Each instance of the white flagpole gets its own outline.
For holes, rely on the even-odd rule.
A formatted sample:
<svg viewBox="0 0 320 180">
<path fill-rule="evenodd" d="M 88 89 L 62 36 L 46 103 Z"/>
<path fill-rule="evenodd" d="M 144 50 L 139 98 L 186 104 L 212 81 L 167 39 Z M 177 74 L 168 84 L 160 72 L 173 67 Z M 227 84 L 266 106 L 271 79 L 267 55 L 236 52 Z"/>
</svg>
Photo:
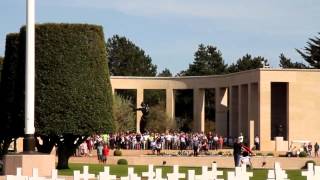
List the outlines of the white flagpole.
<svg viewBox="0 0 320 180">
<path fill-rule="evenodd" d="M 35 0 L 27 0 L 27 17 L 26 22 L 27 20 L 26 31 L 26 60 L 25 89 L 25 126 L 24 133 L 25 131 L 24 146 L 24 152 L 30 152 L 34 151 L 35 144 L 34 139 L 35 128 L 34 127 L 34 119 L 35 85 Z"/>
</svg>

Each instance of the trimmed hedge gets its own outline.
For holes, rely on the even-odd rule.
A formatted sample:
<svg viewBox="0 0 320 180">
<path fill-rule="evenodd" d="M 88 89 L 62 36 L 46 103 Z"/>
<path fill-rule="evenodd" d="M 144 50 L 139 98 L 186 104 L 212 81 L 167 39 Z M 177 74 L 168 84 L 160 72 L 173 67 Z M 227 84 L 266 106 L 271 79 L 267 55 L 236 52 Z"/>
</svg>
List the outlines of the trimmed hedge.
<svg viewBox="0 0 320 180">
<path fill-rule="evenodd" d="M 3 63 L 3 68 L 1 74 L 0 99 L 0 122 L 1 120 L 0 133 L 2 138 L 7 137 L 13 138 L 18 137 L 23 135 L 24 121 L 24 110 L 22 105 L 24 102 L 24 100 L 21 102 L 16 93 L 20 90 L 21 86 L 18 81 L 18 72 L 19 68 L 18 65 L 22 63 L 19 57 L 20 55 L 20 37 L 18 33 L 11 33 L 6 36 L 5 57 Z"/>
<path fill-rule="evenodd" d="M 128 165 L 128 163 L 126 159 L 119 159 L 117 162 L 118 165 Z"/>
<path fill-rule="evenodd" d="M 44 24 L 36 26 L 36 37 L 35 41 L 36 45 L 36 77 L 35 124 L 37 133 L 46 135 L 57 134 L 90 135 L 93 133 L 111 132 L 113 130 L 112 111 L 112 94 L 106 55 L 106 50 L 103 31 L 101 26 L 83 24 Z M 20 31 L 20 40 L 24 45 L 25 37 L 25 26 Z"/>
<path fill-rule="evenodd" d="M 308 156 L 307 152 L 303 151 L 302 150 L 299 154 L 299 157 L 307 157 Z"/>
<path fill-rule="evenodd" d="M 114 156 L 122 156 L 122 153 L 120 149 L 116 149 L 114 152 Z"/>
<path fill-rule="evenodd" d="M 35 27 L 36 34 L 35 45 L 35 70 L 36 75 L 35 80 L 35 119 L 36 135 L 40 136 L 43 140 L 43 146 L 38 145 L 39 152 L 49 152 L 56 143 L 58 147 L 58 164 L 57 169 L 68 168 L 68 159 L 76 148 L 86 137 L 95 133 L 107 133 L 112 132 L 114 128 L 112 114 L 112 103 L 113 99 L 111 89 L 104 36 L 103 31 L 101 26 L 82 24 L 42 24 Z M 13 80 L 6 85 L 3 83 L 0 87 L 8 87 L 8 92 L 13 93 L 7 98 L 16 103 L 17 114 L 22 123 L 18 123 L 14 125 L 2 122 L 1 127 L 3 126 L 14 129 L 21 125 L 24 127 L 24 101 L 25 97 L 24 93 L 25 79 L 25 50 L 26 28 L 21 27 L 18 39 L 16 34 L 14 43 L 7 43 L 6 52 L 10 52 L 5 60 L 10 59 L 8 63 L 14 63 L 12 65 L 4 67 L 2 79 L 8 79 Z M 1 114 L 8 114 L 8 111 Z"/>
</svg>

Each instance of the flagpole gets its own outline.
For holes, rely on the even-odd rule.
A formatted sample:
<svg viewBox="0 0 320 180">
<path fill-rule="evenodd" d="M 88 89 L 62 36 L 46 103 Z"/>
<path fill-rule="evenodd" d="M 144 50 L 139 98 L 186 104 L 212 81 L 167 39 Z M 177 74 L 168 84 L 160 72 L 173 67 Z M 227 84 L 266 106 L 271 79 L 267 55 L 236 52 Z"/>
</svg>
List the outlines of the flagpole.
<svg viewBox="0 0 320 180">
<path fill-rule="evenodd" d="M 26 35 L 26 60 L 25 83 L 25 127 L 24 132 L 25 134 L 23 144 L 23 151 L 27 153 L 35 151 L 35 142 L 34 135 L 35 131 L 34 122 L 35 88 L 35 0 L 26 0 L 27 2 Z"/>
</svg>

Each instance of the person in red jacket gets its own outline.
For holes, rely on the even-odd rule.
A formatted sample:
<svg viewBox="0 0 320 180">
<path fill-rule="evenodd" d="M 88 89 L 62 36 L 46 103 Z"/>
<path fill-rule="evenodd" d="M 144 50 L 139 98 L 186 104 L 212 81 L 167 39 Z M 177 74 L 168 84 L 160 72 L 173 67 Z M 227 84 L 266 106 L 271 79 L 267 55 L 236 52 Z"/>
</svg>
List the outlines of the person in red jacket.
<svg viewBox="0 0 320 180">
<path fill-rule="evenodd" d="M 242 152 L 242 154 L 240 158 L 240 165 L 242 164 L 249 165 L 250 168 L 252 168 L 251 155 L 255 155 L 254 154 L 250 149 L 250 148 L 242 144 L 241 146 Z"/>
<path fill-rule="evenodd" d="M 107 145 L 105 144 L 103 148 L 103 153 L 102 151 L 103 157 L 102 162 L 105 163 L 107 162 L 107 158 L 109 154 L 109 149 Z"/>
</svg>

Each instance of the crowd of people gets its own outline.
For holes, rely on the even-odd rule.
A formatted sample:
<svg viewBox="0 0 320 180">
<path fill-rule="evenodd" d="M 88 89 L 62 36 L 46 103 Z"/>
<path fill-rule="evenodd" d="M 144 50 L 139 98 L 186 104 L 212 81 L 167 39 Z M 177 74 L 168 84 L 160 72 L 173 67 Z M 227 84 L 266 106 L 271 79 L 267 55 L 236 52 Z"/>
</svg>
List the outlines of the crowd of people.
<svg viewBox="0 0 320 180">
<path fill-rule="evenodd" d="M 210 132 L 206 134 L 204 133 L 186 133 L 182 132 L 178 133 L 177 132 L 167 133 L 144 133 L 142 134 L 138 133 L 124 132 L 122 133 L 96 135 L 87 139 L 84 143 L 80 145 L 80 151 L 81 155 L 90 154 L 91 150 L 98 144 L 102 144 L 107 145 L 110 149 L 114 149 L 149 150 L 153 150 L 157 151 L 165 149 L 168 150 L 191 150 L 198 149 L 202 151 L 214 150 L 221 149 L 226 146 L 232 146 L 234 139 L 220 136 L 218 134 L 214 134 Z"/>
</svg>

